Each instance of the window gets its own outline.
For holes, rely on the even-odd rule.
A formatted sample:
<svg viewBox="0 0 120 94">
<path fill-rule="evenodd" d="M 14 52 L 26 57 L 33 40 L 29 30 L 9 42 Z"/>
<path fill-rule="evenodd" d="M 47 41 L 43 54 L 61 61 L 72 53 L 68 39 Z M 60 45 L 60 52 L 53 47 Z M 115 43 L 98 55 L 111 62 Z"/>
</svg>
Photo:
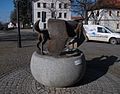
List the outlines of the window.
<svg viewBox="0 0 120 94">
<path fill-rule="evenodd" d="M 104 28 L 104 33 L 109 33 L 109 31 L 105 29 Z"/>
<path fill-rule="evenodd" d="M 119 17 L 119 11 L 117 11 L 117 17 Z"/>
<path fill-rule="evenodd" d="M 64 18 L 67 18 L 67 13 L 64 13 Z"/>
<path fill-rule="evenodd" d="M 51 3 L 51 8 L 54 8 L 54 3 Z"/>
<path fill-rule="evenodd" d="M 46 29 L 46 23 L 44 23 L 44 29 Z"/>
<path fill-rule="evenodd" d="M 41 13 L 39 12 L 37 12 L 37 17 L 40 18 L 41 17 Z"/>
<path fill-rule="evenodd" d="M 59 4 L 59 8 L 62 8 L 62 4 L 60 2 Z"/>
<path fill-rule="evenodd" d="M 96 16 L 99 16 L 99 11 L 97 11 Z"/>
<path fill-rule="evenodd" d="M 52 12 L 51 14 L 51 18 L 55 18 L 55 12 Z"/>
<path fill-rule="evenodd" d="M 42 22 L 46 22 L 46 12 L 42 11 Z"/>
<path fill-rule="evenodd" d="M 101 27 L 98 27 L 98 31 L 99 33 L 103 33 L 103 31 Z"/>
<path fill-rule="evenodd" d="M 37 7 L 40 8 L 40 3 L 37 3 Z"/>
<path fill-rule="evenodd" d="M 67 9 L 67 3 L 65 3 L 64 6 L 65 9 Z"/>
<path fill-rule="evenodd" d="M 62 18 L 62 13 L 59 13 L 59 17 L 57 18 Z"/>
<path fill-rule="evenodd" d="M 46 8 L 46 3 L 43 3 L 43 8 Z"/>
<path fill-rule="evenodd" d="M 117 23 L 117 29 L 119 29 L 119 23 Z"/>
<path fill-rule="evenodd" d="M 111 16 L 112 12 L 110 10 L 109 12 L 109 16 Z"/>
</svg>

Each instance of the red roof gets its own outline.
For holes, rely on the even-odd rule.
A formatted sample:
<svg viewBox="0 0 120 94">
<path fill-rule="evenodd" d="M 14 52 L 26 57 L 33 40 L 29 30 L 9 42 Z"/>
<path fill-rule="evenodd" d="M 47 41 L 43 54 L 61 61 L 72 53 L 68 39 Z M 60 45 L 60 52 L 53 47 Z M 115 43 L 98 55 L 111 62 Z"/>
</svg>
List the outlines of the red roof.
<svg viewBox="0 0 120 94">
<path fill-rule="evenodd" d="M 97 0 L 97 2 L 93 5 L 89 7 L 90 9 L 88 10 L 91 10 L 94 9 L 92 10 L 97 9 L 120 9 L 120 0 Z"/>
<path fill-rule="evenodd" d="M 72 16 L 71 19 L 75 20 L 79 20 L 82 19 L 80 20 L 85 19 L 81 16 Z"/>
</svg>

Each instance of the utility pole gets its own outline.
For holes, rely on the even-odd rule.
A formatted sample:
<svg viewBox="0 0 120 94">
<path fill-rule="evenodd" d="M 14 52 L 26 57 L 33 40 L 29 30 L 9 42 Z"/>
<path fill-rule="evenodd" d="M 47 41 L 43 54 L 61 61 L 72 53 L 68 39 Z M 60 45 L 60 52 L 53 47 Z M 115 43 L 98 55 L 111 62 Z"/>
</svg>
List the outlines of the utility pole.
<svg viewBox="0 0 120 94">
<path fill-rule="evenodd" d="M 19 0 L 14 0 L 16 1 L 17 9 L 17 20 L 18 28 L 17 26 L 18 36 L 17 35 L 18 43 L 18 47 L 21 48 L 22 47 L 21 43 L 21 39 L 20 26 L 20 19 L 19 21 L 20 16 L 19 13 L 20 15 L 19 10 Z"/>
</svg>

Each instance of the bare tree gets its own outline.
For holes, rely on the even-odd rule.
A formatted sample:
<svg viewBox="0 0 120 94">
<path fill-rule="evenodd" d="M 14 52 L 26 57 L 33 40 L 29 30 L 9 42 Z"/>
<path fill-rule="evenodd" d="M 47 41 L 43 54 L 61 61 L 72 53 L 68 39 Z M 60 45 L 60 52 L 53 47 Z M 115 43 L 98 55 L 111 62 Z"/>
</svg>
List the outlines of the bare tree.
<svg viewBox="0 0 120 94">
<path fill-rule="evenodd" d="M 17 4 L 18 1 L 19 3 L 19 8 L 20 14 L 19 12 L 20 17 L 20 21 L 23 25 L 24 27 L 26 24 L 30 25 L 32 21 L 32 5 L 31 0 L 17 0 L 17 3 L 16 0 L 13 0 L 14 8 L 14 9 L 11 13 L 10 17 L 11 21 L 16 22 L 17 18 L 16 19 L 17 14 L 16 16 Z"/>
<path fill-rule="evenodd" d="M 72 3 L 75 3 L 75 4 L 73 4 L 73 6 L 78 6 L 79 7 L 77 11 L 73 11 L 73 12 L 77 12 L 80 13 L 81 16 L 82 16 L 83 18 L 85 18 L 85 24 L 88 24 L 88 19 L 89 19 L 88 11 L 90 10 L 90 7 L 93 3 L 95 3 L 96 0 L 70 0 Z M 82 11 L 82 12 L 81 11 Z M 80 12 L 81 12 L 81 13 Z M 91 14 L 90 15 L 91 15 Z"/>
</svg>

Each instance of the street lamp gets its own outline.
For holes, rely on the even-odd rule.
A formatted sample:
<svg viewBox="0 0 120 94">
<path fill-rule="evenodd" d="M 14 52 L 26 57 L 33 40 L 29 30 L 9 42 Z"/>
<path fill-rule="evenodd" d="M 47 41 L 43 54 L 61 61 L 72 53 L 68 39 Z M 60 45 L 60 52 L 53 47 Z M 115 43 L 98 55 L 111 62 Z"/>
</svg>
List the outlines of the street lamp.
<svg viewBox="0 0 120 94">
<path fill-rule="evenodd" d="M 16 4 L 17 14 L 17 21 L 18 27 L 17 25 L 18 37 L 17 35 L 18 43 L 18 47 L 21 48 L 22 47 L 21 44 L 21 40 L 20 27 L 20 22 L 19 17 L 20 19 L 19 14 L 19 0 L 15 0 Z"/>
</svg>

